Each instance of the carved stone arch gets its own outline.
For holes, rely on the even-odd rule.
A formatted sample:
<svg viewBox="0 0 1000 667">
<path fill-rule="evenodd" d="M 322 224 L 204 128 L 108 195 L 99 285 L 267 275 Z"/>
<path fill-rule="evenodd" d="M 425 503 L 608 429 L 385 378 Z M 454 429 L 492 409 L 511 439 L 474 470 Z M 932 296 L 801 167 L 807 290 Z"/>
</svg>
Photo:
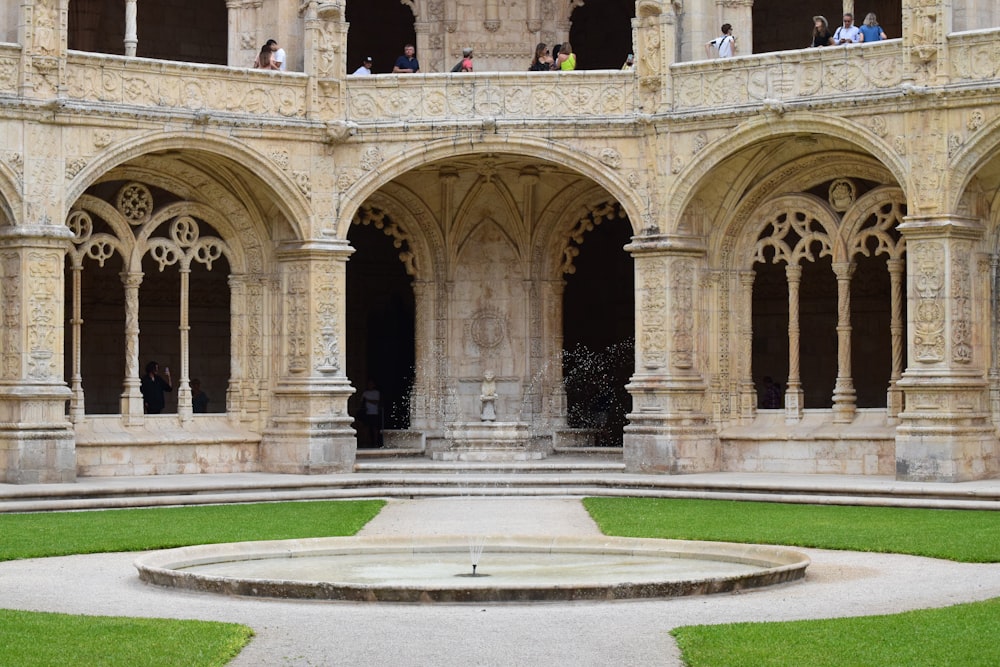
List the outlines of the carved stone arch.
<svg viewBox="0 0 1000 667">
<path fill-rule="evenodd" d="M 867 153 L 888 169 L 896 183 L 903 184 L 904 189 L 910 190 L 908 167 L 887 142 L 864 125 L 840 118 L 820 115 L 810 112 L 794 112 L 786 114 L 779 120 L 763 115 L 743 123 L 717 138 L 699 152 L 698 159 L 690 162 L 672 183 L 666 196 L 666 217 L 671 220 L 678 219 L 690 200 L 715 168 L 724 161 L 759 142 L 786 136 L 809 134 L 823 135 L 842 140 L 856 147 L 860 153 Z"/>
<path fill-rule="evenodd" d="M 906 199 L 902 189 L 892 186 L 884 186 L 870 191 L 861 196 L 844 215 L 840 227 L 847 254 L 846 260 L 853 261 L 859 255 L 886 255 L 888 259 L 901 259 L 905 252 L 905 238 L 894 229 L 902 222 L 906 214 Z"/>
<path fill-rule="evenodd" d="M 977 130 L 975 135 L 970 137 L 961 147 L 950 161 L 950 165 L 943 176 L 945 184 L 945 198 L 944 203 L 946 212 L 958 210 L 962 197 L 976 175 L 989 163 L 996 160 L 1000 144 L 1000 116 Z"/>
<path fill-rule="evenodd" d="M 129 162 L 147 156 L 184 154 L 186 162 L 198 164 L 202 160 L 199 171 L 212 179 L 222 191 L 230 192 L 239 187 L 232 176 L 234 172 L 256 185 L 253 191 L 263 193 L 279 207 L 294 237 L 298 239 L 309 238 L 307 223 L 313 219 L 313 212 L 306 197 L 290 175 L 279 169 L 273 161 L 244 143 L 209 133 L 194 135 L 171 132 L 135 137 L 110 146 L 98 155 L 67 184 L 66 201 L 73 202 L 93 184 L 106 179 L 106 175 L 117 167 L 127 167 Z M 250 201 L 260 200 L 260 195 L 247 197 L 242 203 L 247 208 Z M 171 161 L 172 168 L 180 164 L 176 161 Z M 225 171 L 218 169 L 219 165 L 225 165 Z"/>
<path fill-rule="evenodd" d="M 747 226 L 738 242 L 734 259 L 735 269 L 750 270 L 755 263 L 765 261 L 765 248 L 771 248 L 776 252 L 770 262 L 776 264 L 783 261 L 797 265 L 803 259 L 814 261 L 820 257 L 831 256 L 834 262 L 841 261 L 845 254 L 844 246 L 839 234 L 838 217 L 825 201 L 808 194 L 794 194 L 776 197 L 764 203 L 751 217 L 751 223 Z"/>
<path fill-rule="evenodd" d="M 138 236 L 140 259 L 148 254 L 152 246 L 153 235 L 167 224 L 172 227 L 166 231 L 172 242 L 170 246 L 180 254 L 178 258 L 182 267 L 186 268 L 192 258 L 185 249 L 189 245 L 177 238 L 174 227 L 180 224 L 189 225 L 184 218 L 189 218 L 196 224 L 199 219 L 210 225 L 220 236 L 216 237 L 204 235 L 200 229 L 194 228 L 189 229 L 200 242 L 190 244 L 192 252 L 198 247 L 204 248 L 209 239 L 217 238 L 219 243 L 214 245 L 226 259 L 232 273 L 243 273 L 245 268 L 242 253 L 235 251 L 225 240 L 228 232 L 232 232 L 225 218 L 208 206 L 195 202 L 180 201 L 171 203 L 157 209 L 146 224 L 142 227 Z"/>
<path fill-rule="evenodd" d="M 566 236 L 564 229 L 571 227 L 582 212 L 610 197 L 606 192 L 596 189 L 593 183 L 581 180 L 564 189 L 548 202 L 543 210 L 538 213 L 531 247 L 531 269 L 533 278 L 556 278 L 562 249 Z"/>
<path fill-rule="evenodd" d="M 7 163 L 5 159 L 0 159 L 0 227 L 15 226 L 20 223 L 14 211 L 20 211 L 22 202 L 20 194 L 21 189 L 19 185 L 20 177 Z"/>
<path fill-rule="evenodd" d="M 414 277 L 424 280 L 443 280 L 446 263 L 446 254 L 435 216 L 413 192 L 397 184 L 389 184 L 384 188 L 374 193 L 366 199 L 364 205 L 385 211 L 395 224 L 399 226 L 407 238 L 409 252 L 414 253 L 413 264 L 415 271 Z M 401 256 L 400 261 L 407 262 Z"/>
<path fill-rule="evenodd" d="M 721 207 L 719 213 L 727 218 L 714 220 L 712 226 L 715 231 L 709 241 L 709 258 L 713 264 L 726 262 L 727 249 L 731 250 L 734 239 L 739 238 L 749 219 L 762 204 L 779 193 L 801 192 L 832 178 L 843 176 L 885 182 L 885 178 L 891 178 L 891 173 L 877 160 L 845 151 L 826 154 L 809 155 L 789 162 L 773 170 L 758 181 L 734 204 L 730 204 L 731 208 Z"/>
<path fill-rule="evenodd" d="M 503 234 L 509 238 L 519 257 L 523 258 L 528 256 L 527 249 L 531 232 L 525 228 L 523 218 L 511 193 L 502 180 L 480 177 L 474 185 L 467 191 L 466 195 L 456 208 L 454 219 L 461 222 L 453 228 L 451 235 L 454 239 L 453 258 L 458 256 L 458 248 L 462 246 L 478 225 L 484 218 L 476 214 L 474 210 L 477 202 L 487 189 L 492 187 L 503 205 L 503 213 L 510 226 L 500 225 L 505 230 Z M 491 218 L 496 219 L 499 215 L 491 214 Z"/>
<path fill-rule="evenodd" d="M 384 160 L 368 179 L 354 184 L 351 191 L 351 198 L 356 201 L 363 201 L 398 176 L 418 167 L 452 158 L 489 154 L 530 158 L 539 162 L 555 164 L 574 171 L 604 189 L 625 208 L 636 232 L 641 228 L 641 222 L 648 207 L 637 188 L 629 184 L 627 176 L 610 169 L 596 158 L 586 154 L 571 146 L 548 139 L 499 135 L 487 135 L 470 147 L 464 144 L 459 147 L 451 138 L 420 145 L 420 151 L 403 147 L 394 155 Z M 354 212 L 345 206 L 340 212 L 336 225 L 337 237 L 345 238 Z"/>
</svg>

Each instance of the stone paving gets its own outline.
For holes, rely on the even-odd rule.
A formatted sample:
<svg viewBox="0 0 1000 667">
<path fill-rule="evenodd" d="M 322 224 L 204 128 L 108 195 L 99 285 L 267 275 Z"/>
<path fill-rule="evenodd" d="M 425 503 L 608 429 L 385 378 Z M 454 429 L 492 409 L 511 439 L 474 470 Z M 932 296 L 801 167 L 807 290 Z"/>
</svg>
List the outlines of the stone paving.
<svg viewBox="0 0 1000 667">
<path fill-rule="evenodd" d="M 877 614 L 945 605 L 1000 596 L 1000 564 L 963 564 L 909 556 L 802 549 L 814 560 L 803 582 L 738 594 L 651 601 L 592 603 L 401 605 L 246 599 L 163 589 L 140 583 L 132 566 L 135 554 L 86 555 L 0 563 L 0 603 L 1 607 L 89 614 L 209 619 L 246 623 L 258 634 L 231 665 L 238 667 L 269 665 L 564 665 L 576 667 L 615 664 L 681 665 L 668 630 L 680 625 L 742 621 L 784 620 Z M 529 535 L 596 535 L 597 529 L 576 498 L 463 498 L 394 500 L 362 531 L 367 535 L 447 535 L 471 531 Z"/>
</svg>

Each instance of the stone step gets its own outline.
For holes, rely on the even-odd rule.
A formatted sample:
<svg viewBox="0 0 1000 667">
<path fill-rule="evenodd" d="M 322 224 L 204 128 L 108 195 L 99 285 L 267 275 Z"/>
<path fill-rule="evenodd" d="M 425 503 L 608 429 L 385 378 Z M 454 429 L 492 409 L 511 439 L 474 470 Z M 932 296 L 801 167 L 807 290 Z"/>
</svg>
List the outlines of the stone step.
<svg viewBox="0 0 1000 667">
<path fill-rule="evenodd" d="M 1000 484 L 996 481 L 944 484 L 897 482 L 889 478 L 719 473 L 688 475 L 640 475 L 623 473 L 622 463 L 572 461 L 552 466 L 553 461 L 512 463 L 499 466 L 490 463 L 410 461 L 361 462 L 362 470 L 352 474 L 306 476 L 257 473 L 222 475 L 183 475 L 142 478 L 82 478 L 74 484 L 24 485 L 0 484 L 0 512 L 16 512 L 356 498 L 404 498 L 468 496 L 620 496 L 716 499 L 773 502 L 1000 510 Z M 549 470 L 537 469 L 548 462 Z"/>
</svg>

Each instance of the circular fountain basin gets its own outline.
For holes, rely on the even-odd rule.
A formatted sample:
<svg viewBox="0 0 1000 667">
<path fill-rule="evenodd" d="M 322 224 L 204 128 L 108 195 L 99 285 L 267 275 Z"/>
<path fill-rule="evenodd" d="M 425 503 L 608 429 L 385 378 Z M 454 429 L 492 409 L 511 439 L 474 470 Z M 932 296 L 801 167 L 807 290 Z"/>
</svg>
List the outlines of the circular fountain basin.
<svg viewBox="0 0 1000 667">
<path fill-rule="evenodd" d="M 602 600 L 634 598 L 657 598 L 736 591 L 792 581 L 803 578 L 810 559 L 799 551 L 778 547 L 711 542 L 605 537 L 594 538 L 476 537 L 459 536 L 411 539 L 340 537 L 204 545 L 150 552 L 134 561 L 142 581 L 165 586 L 232 595 L 284 598 L 390 602 L 466 602 Z M 474 576 L 470 543 L 483 546 Z"/>
</svg>

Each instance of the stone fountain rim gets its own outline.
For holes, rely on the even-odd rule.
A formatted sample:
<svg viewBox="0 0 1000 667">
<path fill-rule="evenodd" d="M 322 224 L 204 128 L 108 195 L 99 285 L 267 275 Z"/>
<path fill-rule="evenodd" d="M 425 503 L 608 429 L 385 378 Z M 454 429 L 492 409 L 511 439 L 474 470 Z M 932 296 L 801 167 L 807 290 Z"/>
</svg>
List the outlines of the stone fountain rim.
<svg viewBox="0 0 1000 667">
<path fill-rule="evenodd" d="M 599 536 L 593 537 L 552 537 L 466 534 L 462 535 L 407 537 L 326 537 L 195 545 L 150 552 L 136 558 L 134 564 L 142 581 L 162 586 L 230 595 L 256 597 L 379 602 L 505 602 L 646 599 L 729 592 L 779 584 L 804 578 L 810 557 L 789 547 L 721 542 Z M 469 539 L 485 539 L 489 553 L 590 554 L 594 555 L 690 558 L 747 564 L 766 569 L 747 574 L 676 581 L 643 580 L 632 583 L 613 582 L 572 585 L 563 583 L 549 586 L 506 584 L 496 587 L 468 586 L 459 577 L 453 582 L 436 582 L 431 585 L 372 584 L 231 577 L 181 571 L 177 569 L 234 560 L 314 556 L 361 555 L 372 553 L 421 554 L 461 552 L 468 555 Z"/>
</svg>

